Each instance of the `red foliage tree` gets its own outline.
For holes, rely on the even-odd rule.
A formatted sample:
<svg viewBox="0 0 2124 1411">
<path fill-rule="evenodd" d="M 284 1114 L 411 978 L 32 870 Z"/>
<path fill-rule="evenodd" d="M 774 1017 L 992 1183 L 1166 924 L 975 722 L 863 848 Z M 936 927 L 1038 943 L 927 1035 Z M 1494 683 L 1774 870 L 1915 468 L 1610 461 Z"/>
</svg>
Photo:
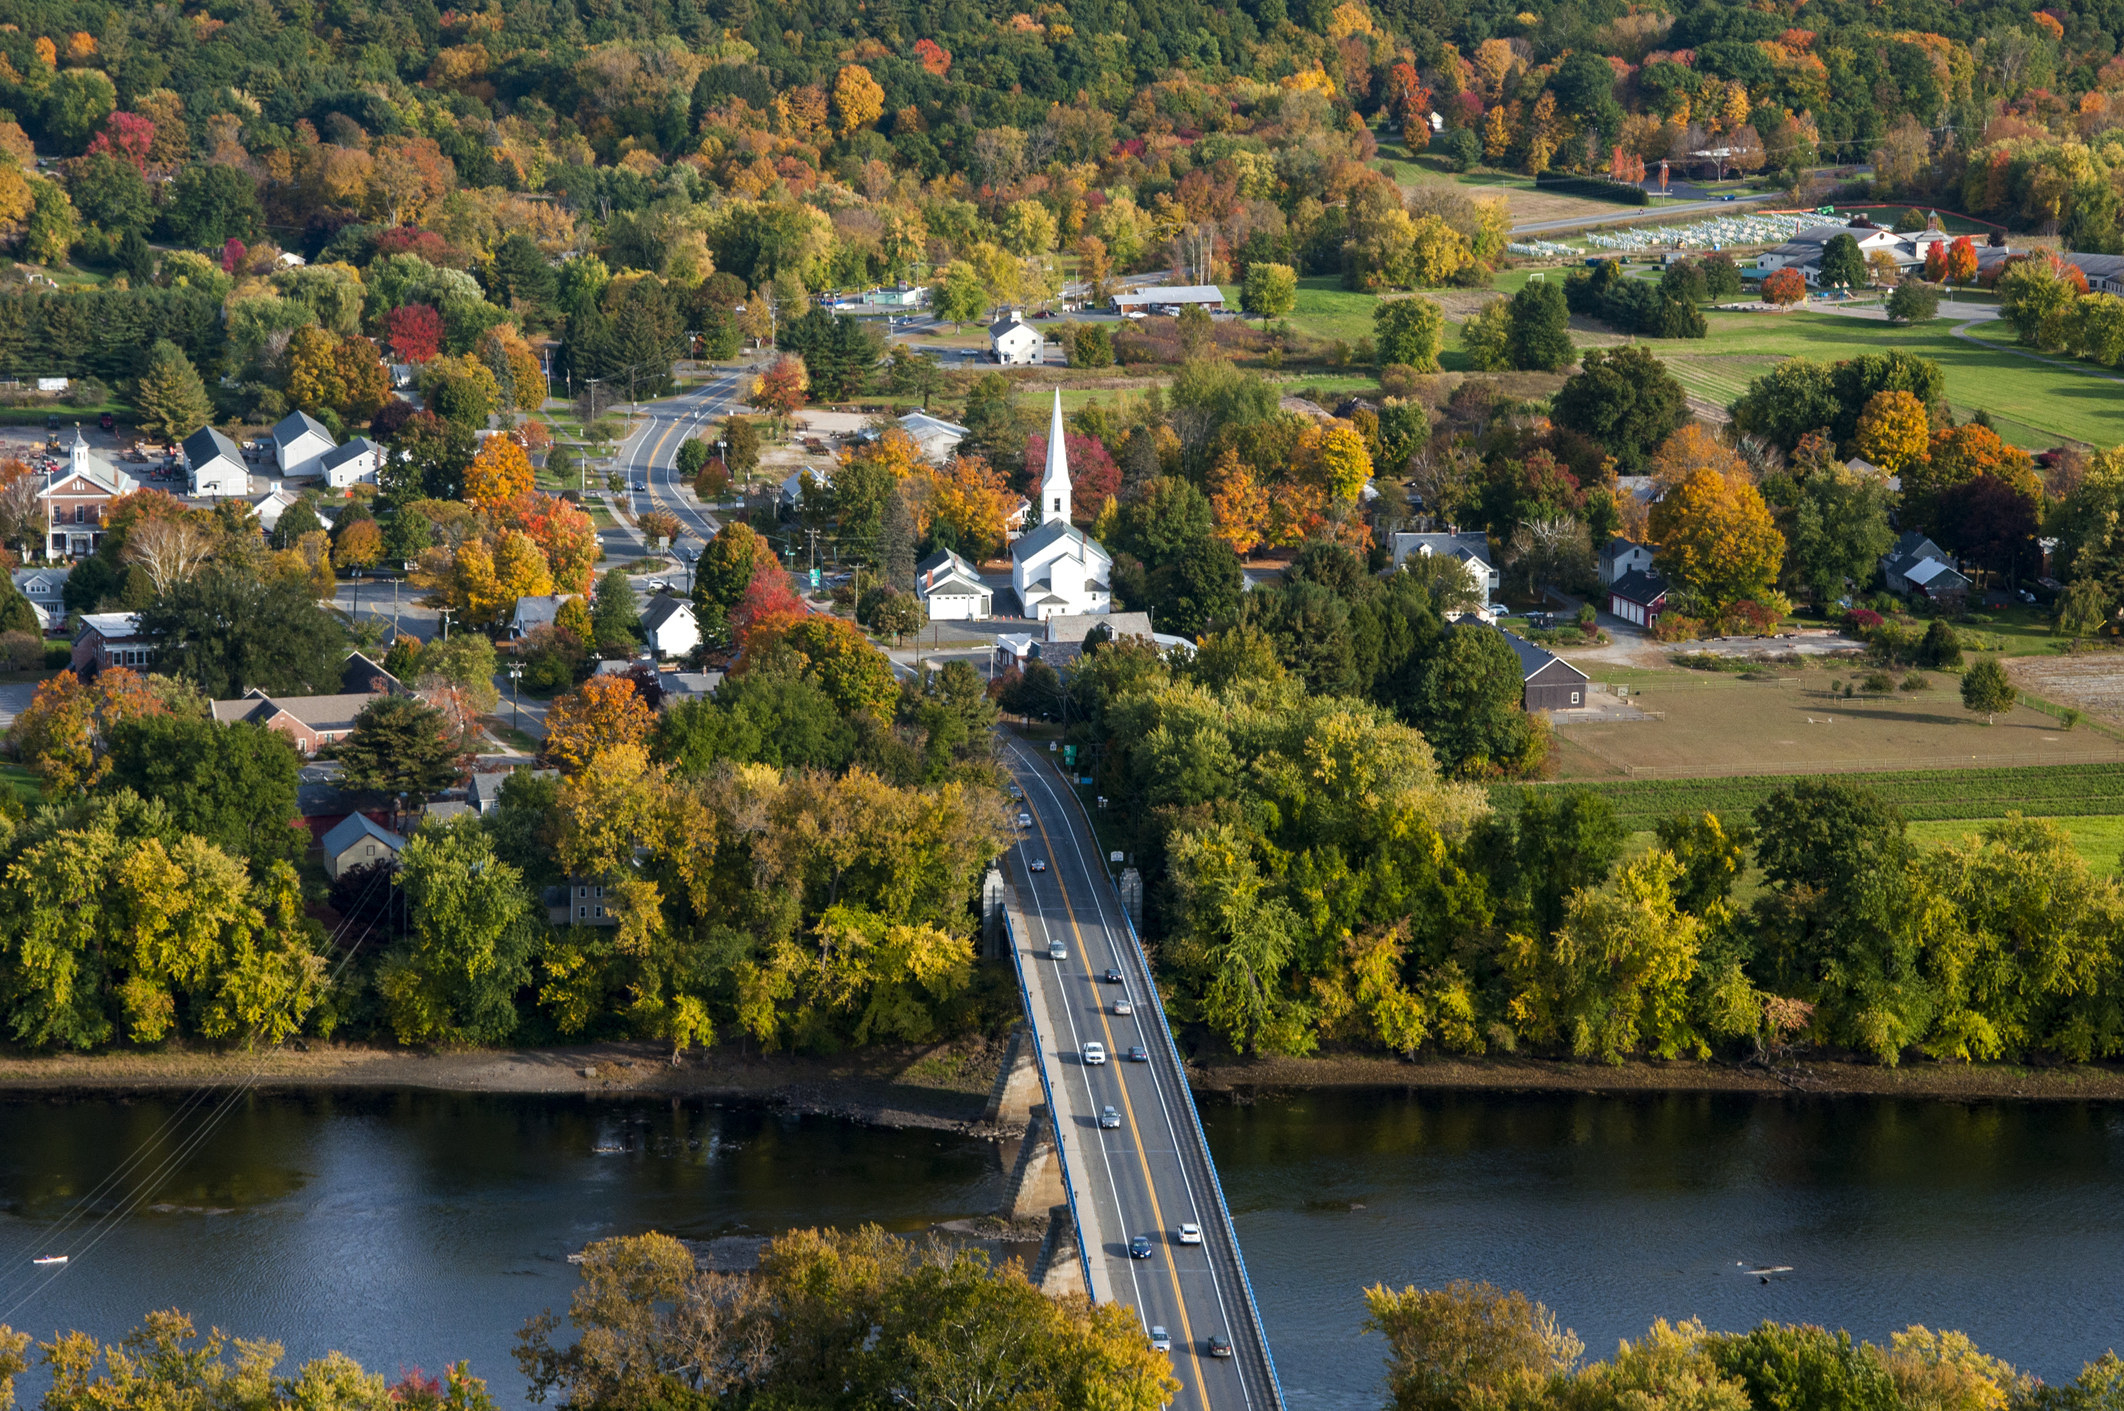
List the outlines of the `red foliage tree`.
<svg viewBox="0 0 2124 1411">
<path fill-rule="evenodd" d="M 1761 291 L 1763 299 L 1771 304 L 1786 305 L 1801 302 L 1806 297 L 1805 277 L 1796 269 L 1785 268 L 1775 271 L 1763 280 Z"/>
<path fill-rule="evenodd" d="M 131 163 L 141 172 L 146 170 L 155 134 L 155 126 L 152 120 L 121 109 L 110 114 L 102 131 L 96 134 L 87 149 L 88 156 L 108 153 Z"/>
<path fill-rule="evenodd" d="M 438 355 L 444 335 L 444 325 L 440 315 L 433 307 L 421 304 L 396 307 L 386 315 L 385 322 L 387 338 L 395 356 L 402 361 L 410 363 L 425 363 Z"/>
<path fill-rule="evenodd" d="M 1065 443 L 1072 488 L 1072 506 L 1076 517 L 1088 520 L 1095 516 L 1106 498 L 1118 494 L 1121 478 L 1119 470 L 1107 449 L 1097 437 L 1065 431 Z M 1047 453 L 1047 437 L 1044 431 L 1029 437 L 1025 457 L 1025 491 L 1029 495 L 1037 491 L 1044 470 Z"/>
<path fill-rule="evenodd" d="M 247 248 L 243 241 L 231 236 L 225 242 L 221 259 L 221 265 L 224 272 L 233 274 L 242 263 L 247 253 Z"/>
<path fill-rule="evenodd" d="M 451 263 L 452 251 L 447 241 L 439 234 L 412 226 L 398 226 L 381 232 L 376 238 L 376 247 L 378 255 L 411 254 L 438 266 Z"/>
<path fill-rule="evenodd" d="M 1965 235 L 1956 238 L 1949 246 L 1946 256 L 1944 273 L 1948 279 L 1958 284 L 1964 284 L 1978 273 L 1978 259 L 1972 239 Z"/>
<path fill-rule="evenodd" d="M 948 73 L 952 63 L 952 54 L 930 39 L 923 38 L 916 41 L 914 48 L 916 56 L 926 71 L 941 78 Z"/>
<path fill-rule="evenodd" d="M 741 643 L 748 641 L 757 630 L 776 630 L 786 621 L 803 615 L 805 610 L 787 573 L 773 557 L 763 557 L 755 567 L 753 575 L 737 608 L 732 615 L 732 622 Z"/>
</svg>

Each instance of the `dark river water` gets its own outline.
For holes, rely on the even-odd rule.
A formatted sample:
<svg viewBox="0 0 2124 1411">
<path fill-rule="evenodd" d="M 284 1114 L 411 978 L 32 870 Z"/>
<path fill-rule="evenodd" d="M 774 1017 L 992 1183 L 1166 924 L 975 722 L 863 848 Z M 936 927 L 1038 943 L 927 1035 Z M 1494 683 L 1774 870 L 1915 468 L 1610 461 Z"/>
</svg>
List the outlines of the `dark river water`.
<svg viewBox="0 0 2124 1411">
<path fill-rule="evenodd" d="M 1821 1323 L 1875 1339 L 1914 1322 L 1969 1331 L 1985 1350 L 2054 1380 L 2124 1340 L 2124 1107 L 1679 1096 L 1332 1094 L 1205 1108 L 1207 1125 L 1289 1401 L 1307 1411 L 1380 1406 L 1381 1344 L 1360 1335 L 1363 1286 L 1483 1278 L 1543 1300 L 1601 1356 L 1660 1316 L 1740 1329 L 1764 1318 Z M 468 1358 L 505 1405 L 521 1404 L 523 1384 L 509 1355 L 516 1329 L 542 1307 L 564 1308 L 574 1280 L 565 1256 L 593 1238 L 654 1228 L 693 1238 L 874 1221 L 909 1233 L 992 1210 L 1002 1185 L 994 1146 L 966 1139 L 704 1105 L 399 1092 L 246 1098 L 172 1171 L 128 1171 L 123 1190 L 145 1189 L 132 1214 L 102 1219 L 119 1201 L 99 1184 L 132 1155 L 198 1125 L 175 1101 L 0 1101 L 0 1321 L 42 1337 L 70 1327 L 114 1338 L 151 1308 L 182 1307 L 201 1324 L 284 1342 L 292 1363 L 337 1347 L 384 1373 Z M 28 1263 L 47 1250 L 75 1256 L 56 1278 Z M 1767 1286 L 1742 1269 L 1756 1263 L 1794 1266 Z"/>
</svg>

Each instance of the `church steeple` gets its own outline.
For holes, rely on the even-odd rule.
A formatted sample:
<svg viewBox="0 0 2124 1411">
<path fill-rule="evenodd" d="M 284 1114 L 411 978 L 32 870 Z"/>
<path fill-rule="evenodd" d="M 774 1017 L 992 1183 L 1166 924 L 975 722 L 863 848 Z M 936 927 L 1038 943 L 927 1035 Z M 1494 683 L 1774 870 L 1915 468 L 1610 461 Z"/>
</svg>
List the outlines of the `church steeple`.
<svg viewBox="0 0 2124 1411">
<path fill-rule="evenodd" d="M 69 450 L 69 474 L 81 474 L 92 470 L 91 451 L 77 422 L 75 438 Z"/>
<path fill-rule="evenodd" d="M 1057 521 L 1067 524 L 1071 517 L 1071 487 L 1066 458 L 1065 435 L 1059 388 L 1054 393 L 1053 411 L 1047 441 L 1045 469 L 1040 488 L 1039 520 L 1043 523 Z"/>
</svg>

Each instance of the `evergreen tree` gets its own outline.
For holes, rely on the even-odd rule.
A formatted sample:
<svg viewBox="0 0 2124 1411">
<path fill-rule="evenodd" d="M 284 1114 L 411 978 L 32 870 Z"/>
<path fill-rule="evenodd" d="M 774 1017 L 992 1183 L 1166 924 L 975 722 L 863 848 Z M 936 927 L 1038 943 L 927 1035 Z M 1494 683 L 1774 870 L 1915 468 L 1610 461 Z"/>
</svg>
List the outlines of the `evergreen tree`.
<svg viewBox="0 0 2124 1411">
<path fill-rule="evenodd" d="M 890 585 L 904 592 L 912 593 L 915 583 L 915 521 L 903 488 L 896 488 L 886 499 L 879 527 L 879 560 L 881 569 Z"/>
<path fill-rule="evenodd" d="M 409 696 L 387 695 L 371 700 L 356 717 L 353 730 L 336 748 L 346 787 L 420 798 L 458 782 L 468 758 L 443 712 Z"/>
<path fill-rule="evenodd" d="M 591 617 L 596 644 L 601 647 L 630 647 L 640 640 L 639 606 L 632 586 L 623 570 L 613 567 L 598 580 Z"/>
<path fill-rule="evenodd" d="M 136 383 L 134 398 L 142 432 L 169 442 L 178 442 L 208 424 L 213 410 L 203 383 L 192 364 L 175 344 L 164 339 L 155 341 L 144 370 Z"/>
</svg>

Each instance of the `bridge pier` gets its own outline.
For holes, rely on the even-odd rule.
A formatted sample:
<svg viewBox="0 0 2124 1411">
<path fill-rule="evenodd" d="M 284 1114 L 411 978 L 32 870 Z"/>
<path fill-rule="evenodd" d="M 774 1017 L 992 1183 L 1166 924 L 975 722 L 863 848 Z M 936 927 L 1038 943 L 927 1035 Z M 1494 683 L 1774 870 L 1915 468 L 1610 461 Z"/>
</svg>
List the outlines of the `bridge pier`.
<svg viewBox="0 0 2124 1411">
<path fill-rule="evenodd" d="M 1020 1022 L 1013 1029 L 1007 1050 L 982 1116 L 983 1123 L 1005 1128 L 1025 1128 L 1031 1120 L 1034 1109 L 1043 1099 L 1032 1032 L 1027 1024 Z"/>
<path fill-rule="evenodd" d="M 1029 1276 L 1033 1285 L 1051 1297 L 1072 1293 L 1086 1294 L 1083 1263 L 1079 1255 L 1075 1223 L 1067 1204 L 1060 1204 L 1050 1210 L 1047 1230 L 1038 1256 Z"/>
<path fill-rule="evenodd" d="M 1034 1219 L 1047 1214 L 1058 1204 L 1066 1205 L 1068 1197 L 1064 1186 L 1062 1166 L 1051 1115 L 1045 1104 L 1033 1107 L 1030 1122 L 1005 1189 L 1003 1217 L 1013 1220 Z"/>
<path fill-rule="evenodd" d="M 981 893 L 983 959 L 1008 959 L 1010 955 L 1010 941 L 1006 914 L 1007 900 L 1006 883 L 1000 868 L 992 865 L 984 876 Z"/>
</svg>

